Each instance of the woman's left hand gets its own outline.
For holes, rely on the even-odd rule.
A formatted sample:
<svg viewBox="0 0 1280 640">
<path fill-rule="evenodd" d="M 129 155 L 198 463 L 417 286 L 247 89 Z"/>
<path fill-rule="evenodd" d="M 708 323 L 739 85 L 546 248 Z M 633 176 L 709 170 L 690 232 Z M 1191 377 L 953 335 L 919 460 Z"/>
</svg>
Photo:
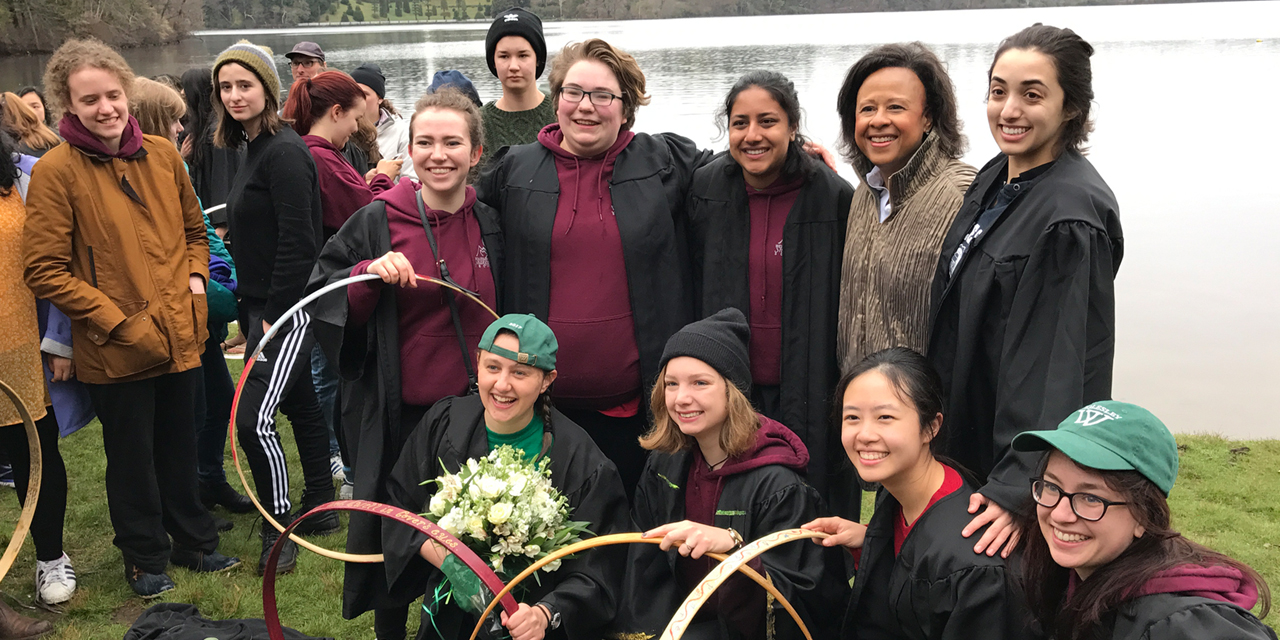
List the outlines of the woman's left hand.
<svg viewBox="0 0 1280 640">
<path fill-rule="evenodd" d="M 834 157 L 827 148 L 820 144 L 812 141 L 807 141 L 804 146 L 804 152 L 815 158 L 821 159 L 832 171 L 837 171 Z"/>
<path fill-rule="evenodd" d="M 205 280 L 201 276 L 192 274 L 189 278 L 189 285 L 190 291 L 194 294 L 206 294 Z"/>
<path fill-rule="evenodd" d="M 676 548 L 682 556 L 698 559 L 707 553 L 729 553 L 736 544 L 728 530 L 685 520 L 661 526 L 644 533 L 643 538 L 664 537 L 659 547 L 664 551 Z"/>
<path fill-rule="evenodd" d="M 505 612 L 501 612 L 501 622 L 509 631 L 513 640 L 543 640 L 549 620 L 544 608 L 536 606 L 532 607 L 524 603 L 520 603 L 517 612 L 510 616 Z"/>
<path fill-rule="evenodd" d="M 962 536 L 967 538 L 982 527 L 990 523 L 987 530 L 974 547 L 974 552 L 980 554 L 984 552 L 989 556 L 993 556 L 1003 547 L 1001 558 L 1008 558 L 1019 541 L 1020 531 L 1011 514 L 991 499 L 979 493 L 975 493 L 970 497 L 969 513 L 974 513 L 985 504 L 985 509 L 972 520 L 962 531 Z"/>
</svg>

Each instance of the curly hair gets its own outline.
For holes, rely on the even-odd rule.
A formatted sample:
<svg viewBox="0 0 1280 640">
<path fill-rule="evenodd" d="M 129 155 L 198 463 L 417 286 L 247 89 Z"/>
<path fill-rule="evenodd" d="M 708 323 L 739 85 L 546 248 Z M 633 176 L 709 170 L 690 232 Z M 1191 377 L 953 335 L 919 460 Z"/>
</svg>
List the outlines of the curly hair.
<svg viewBox="0 0 1280 640">
<path fill-rule="evenodd" d="M 136 78 L 133 90 L 129 95 L 129 111 L 137 120 L 144 134 L 168 138 L 174 123 L 179 121 L 186 113 L 186 104 L 180 95 L 166 83 L 145 78 Z"/>
<path fill-rule="evenodd" d="M 602 63 L 610 69 L 619 83 L 622 95 L 624 122 L 620 130 L 629 131 L 635 122 L 635 114 L 640 106 L 649 104 L 650 98 L 645 92 L 645 77 L 634 56 L 598 38 L 594 38 L 578 43 L 571 43 L 565 46 L 551 63 L 550 82 L 551 93 L 555 101 L 553 108 L 558 110 L 559 95 L 567 74 L 571 67 L 578 62 L 585 60 L 592 60 Z"/>
<path fill-rule="evenodd" d="M 68 113 L 71 103 L 69 84 L 69 77 L 85 67 L 91 67 L 109 72 L 115 75 L 127 96 L 131 90 L 135 75 L 132 69 L 120 54 L 113 48 L 94 38 L 67 40 L 53 53 L 46 67 L 43 82 L 50 99 L 46 107 L 47 112 Z"/>
</svg>

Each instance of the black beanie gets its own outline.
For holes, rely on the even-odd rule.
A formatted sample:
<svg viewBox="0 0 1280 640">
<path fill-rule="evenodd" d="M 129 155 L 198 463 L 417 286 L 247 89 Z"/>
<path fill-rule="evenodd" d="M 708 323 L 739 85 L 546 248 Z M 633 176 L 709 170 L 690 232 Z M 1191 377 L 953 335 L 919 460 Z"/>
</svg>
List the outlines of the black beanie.
<svg viewBox="0 0 1280 640">
<path fill-rule="evenodd" d="M 381 99 L 385 99 L 385 78 L 379 66 L 373 63 L 366 63 L 361 65 L 351 72 L 351 77 L 358 83 L 367 86 L 374 91 L 377 96 Z"/>
<path fill-rule="evenodd" d="M 745 394 L 749 394 L 751 386 L 749 347 L 750 330 L 743 312 L 731 307 L 722 310 L 707 318 L 687 325 L 668 340 L 661 357 L 660 369 L 675 357 L 688 356 L 705 362 L 727 379 Z"/>
<path fill-rule="evenodd" d="M 491 73 L 498 78 L 498 74 L 494 59 L 497 43 L 504 37 L 513 35 L 525 38 L 530 44 L 535 53 L 537 61 L 535 79 L 540 78 L 545 66 L 547 58 L 546 45 L 540 18 L 527 10 L 514 7 L 500 13 L 491 25 L 486 38 L 486 60 Z"/>
</svg>

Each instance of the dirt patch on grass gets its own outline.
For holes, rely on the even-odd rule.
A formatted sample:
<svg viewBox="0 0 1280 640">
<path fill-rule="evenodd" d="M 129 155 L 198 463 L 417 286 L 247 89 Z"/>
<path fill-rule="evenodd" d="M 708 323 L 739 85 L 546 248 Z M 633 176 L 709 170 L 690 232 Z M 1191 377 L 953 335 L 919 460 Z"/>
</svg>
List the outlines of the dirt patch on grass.
<svg viewBox="0 0 1280 640">
<path fill-rule="evenodd" d="M 117 624 L 123 625 L 127 627 L 131 626 L 141 613 L 146 609 L 146 605 L 140 601 L 135 599 L 130 599 L 114 610 L 112 614 L 112 621 Z"/>
</svg>

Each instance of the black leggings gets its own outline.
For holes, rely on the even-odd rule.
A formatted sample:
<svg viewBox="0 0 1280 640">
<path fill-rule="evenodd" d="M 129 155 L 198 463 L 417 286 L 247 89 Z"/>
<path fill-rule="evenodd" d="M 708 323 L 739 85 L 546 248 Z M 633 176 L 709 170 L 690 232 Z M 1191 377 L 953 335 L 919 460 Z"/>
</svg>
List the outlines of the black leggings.
<svg viewBox="0 0 1280 640">
<path fill-rule="evenodd" d="M 30 530 L 38 560 L 47 562 L 60 558 L 63 553 L 63 533 L 68 487 L 66 469 L 58 447 L 58 427 L 53 408 L 49 407 L 45 417 L 35 421 L 41 448 L 42 477 L 36 509 Z M 30 458 L 27 433 L 23 424 L 0 427 L 0 450 L 6 454 L 12 466 L 19 504 L 24 504 L 29 484 Z"/>
</svg>

